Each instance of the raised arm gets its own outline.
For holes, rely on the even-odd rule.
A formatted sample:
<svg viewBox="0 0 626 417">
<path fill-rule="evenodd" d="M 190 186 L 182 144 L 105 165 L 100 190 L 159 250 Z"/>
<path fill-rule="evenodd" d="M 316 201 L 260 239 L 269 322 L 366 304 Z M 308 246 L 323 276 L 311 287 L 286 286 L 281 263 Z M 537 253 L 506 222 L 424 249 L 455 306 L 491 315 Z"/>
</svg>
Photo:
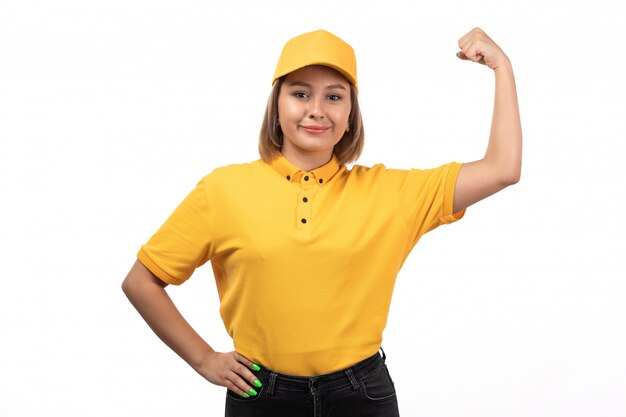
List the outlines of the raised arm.
<svg viewBox="0 0 626 417">
<path fill-rule="evenodd" d="M 456 55 L 461 59 L 476 62 L 487 66 L 493 70 L 495 75 L 495 96 L 491 130 L 488 146 L 483 159 L 463 164 L 459 172 L 456 185 L 453 206 L 453 212 L 455 213 L 519 181 L 521 174 L 522 148 L 522 133 L 514 75 L 511 62 L 501 49 L 479 28 L 475 28 L 459 39 L 459 46 L 461 50 Z"/>
</svg>

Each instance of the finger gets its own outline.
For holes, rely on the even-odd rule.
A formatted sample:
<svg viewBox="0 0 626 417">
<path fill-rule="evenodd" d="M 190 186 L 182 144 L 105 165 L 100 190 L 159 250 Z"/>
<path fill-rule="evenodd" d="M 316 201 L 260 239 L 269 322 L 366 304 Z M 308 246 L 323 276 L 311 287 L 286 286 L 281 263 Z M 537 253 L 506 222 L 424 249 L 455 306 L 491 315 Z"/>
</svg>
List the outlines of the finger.
<svg viewBox="0 0 626 417">
<path fill-rule="evenodd" d="M 258 387 L 254 383 L 250 384 L 247 383 L 246 379 L 242 377 L 241 372 L 246 368 L 241 364 L 235 365 L 234 369 L 231 370 L 225 378 L 233 386 L 232 391 L 237 393 L 245 398 L 244 392 L 249 396 L 253 396 L 257 395 L 258 391 L 257 392 Z"/>
<path fill-rule="evenodd" d="M 462 49 L 464 44 L 467 43 L 468 40 L 472 34 L 472 32 L 470 31 L 460 38 L 459 37 L 458 44 L 461 49 Z"/>
<path fill-rule="evenodd" d="M 465 45 L 474 40 L 483 33 L 481 29 L 477 27 L 475 27 L 460 38 L 458 43 L 460 48 L 463 49 Z"/>
<path fill-rule="evenodd" d="M 473 42 L 469 43 L 463 51 L 467 58 L 472 61 L 476 62 L 482 58 L 482 57 L 478 52 L 478 50 L 480 46 L 480 42 L 472 41 Z"/>
<path fill-rule="evenodd" d="M 235 359 L 240 362 L 247 366 L 248 368 L 256 370 L 260 370 L 261 369 L 256 369 L 255 366 L 258 368 L 258 366 L 247 358 L 235 351 L 234 354 Z"/>
<path fill-rule="evenodd" d="M 246 367 L 246 365 L 240 362 L 236 362 L 232 369 L 237 374 L 245 381 L 241 381 L 245 383 L 247 382 L 250 386 L 250 387 L 247 386 L 241 387 L 248 392 L 250 392 L 250 388 L 258 389 L 258 388 L 262 387 L 262 384 L 256 375 L 251 372 L 249 368 Z M 234 356 L 238 356 L 244 359 L 250 363 L 253 363 L 238 354 Z M 254 392 L 251 394 L 256 395 Z"/>
<path fill-rule="evenodd" d="M 471 44 L 474 39 L 474 37 L 470 36 L 469 37 L 470 33 L 459 40 L 459 45 L 460 49 L 465 50 L 466 50 L 468 45 Z"/>
<path fill-rule="evenodd" d="M 251 387 L 248 387 L 241 378 L 236 378 L 236 374 L 232 373 L 225 378 L 226 382 L 225 384 L 228 389 L 236 393 L 242 397 L 247 398 L 254 395 L 250 392 Z"/>
<path fill-rule="evenodd" d="M 475 62 L 477 61 L 478 50 L 481 43 L 475 40 L 476 39 L 472 39 L 467 42 L 462 50 L 467 60 L 469 60 Z"/>
</svg>

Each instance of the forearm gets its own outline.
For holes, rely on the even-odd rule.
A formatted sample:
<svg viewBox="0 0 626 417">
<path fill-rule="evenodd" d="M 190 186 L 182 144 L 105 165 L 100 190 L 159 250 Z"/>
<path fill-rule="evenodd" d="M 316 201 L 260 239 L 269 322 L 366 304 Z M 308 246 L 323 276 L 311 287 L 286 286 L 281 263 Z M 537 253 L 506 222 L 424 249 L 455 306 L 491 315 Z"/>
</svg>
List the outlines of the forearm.
<svg viewBox="0 0 626 417">
<path fill-rule="evenodd" d="M 514 76 L 512 66 L 508 60 L 505 64 L 499 66 L 494 70 L 496 83 L 494 107 L 490 137 L 488 147 L 484 159 L 490 163 L 501 177 L 511 182 L 518 182 L 521 174 L 522 146 L 522 137 L 521 124 Z"/>
<path fill-rule="evenodd" d="M 173 350 L 192 367 L 197 370 L 210 354 L 214 352 L 210 345 L 202 339 L 184 318 L 174 304 L 162 285 L 154 278 L 147 276 L 150 272 L 141 264 L 137 262 L 125 280 L 122 286 L 124 292 L 132 304 L 151 328 L 162 341 Z"/>
</svg>

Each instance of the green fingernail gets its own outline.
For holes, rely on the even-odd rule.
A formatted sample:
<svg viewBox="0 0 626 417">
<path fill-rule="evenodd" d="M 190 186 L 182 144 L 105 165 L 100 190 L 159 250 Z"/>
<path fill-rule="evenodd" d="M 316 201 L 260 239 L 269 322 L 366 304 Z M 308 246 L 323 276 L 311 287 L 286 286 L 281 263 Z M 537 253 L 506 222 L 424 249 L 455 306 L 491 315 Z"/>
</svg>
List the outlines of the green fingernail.
<svg viewBox="0 0 626 417">
<path fill-rule="evenodd" d="M 250 396 L 250 395 L 244 392 L 243 395 L 245 398 L 249 398 Z"/>
<path fill-rule="evenodd" d="M 262 387 L 262 383 L 258 380 L 255 380 L 254 383 L 257 387 Z"/>
<path fill-rule="evenodd" d="M 257 392 L 252 388 L 248 391 L 250 391 L 250 393 L 256 396 L 257 394 Z"/>
<path fill-rule="evenodd" d="M 259 371 L 261 369 L 257 364 L 253 364 L 252 366 L 255 371 Z"/>
</svg>

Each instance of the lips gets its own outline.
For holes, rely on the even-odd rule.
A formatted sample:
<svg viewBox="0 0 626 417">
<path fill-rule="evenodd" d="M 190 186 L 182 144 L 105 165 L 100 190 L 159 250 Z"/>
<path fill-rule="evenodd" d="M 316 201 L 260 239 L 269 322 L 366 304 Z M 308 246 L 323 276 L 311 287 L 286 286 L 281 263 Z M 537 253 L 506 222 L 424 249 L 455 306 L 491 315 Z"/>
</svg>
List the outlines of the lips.
<svg viewBox="0 0 626 417">
<path fill-rule="evenodd" d="M 309 133 L 317 134 L 322 133 L 329 129 L 329 127 L 312 125 L 308 125 L 306 126 L 301 126 L 303 129 Z"/>
</svg>

